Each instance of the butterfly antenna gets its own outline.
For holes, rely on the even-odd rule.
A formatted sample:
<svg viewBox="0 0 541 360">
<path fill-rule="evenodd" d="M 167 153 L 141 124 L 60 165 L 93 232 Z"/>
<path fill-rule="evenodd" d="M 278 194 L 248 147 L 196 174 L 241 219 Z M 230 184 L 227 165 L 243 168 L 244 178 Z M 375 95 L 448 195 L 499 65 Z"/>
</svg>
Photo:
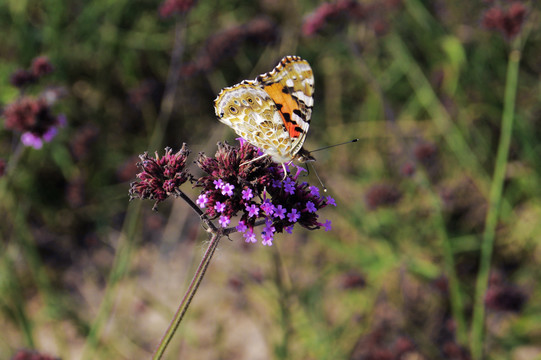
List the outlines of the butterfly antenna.
<svg viewBox="0 0 541 360">
<path fill-rule="evenodd" d="M 316 176 L 322 187 L 324 192 L 327 192 L 327 189 L 319 176 L 315 168 L 311 163 L 307 163 L 308 167 L 310 167 L 311 166 Z"/>
<path fill-rule="evenodd" d="M 345 142 L 328 146 L 324 147 L 314 150 L 310 151 L 310 153 L 311 153 L 323 150 L 330 148 L 347 144 L 352 143 L 359 141 L 359 139 L 358 138 Z"/>
</svg>

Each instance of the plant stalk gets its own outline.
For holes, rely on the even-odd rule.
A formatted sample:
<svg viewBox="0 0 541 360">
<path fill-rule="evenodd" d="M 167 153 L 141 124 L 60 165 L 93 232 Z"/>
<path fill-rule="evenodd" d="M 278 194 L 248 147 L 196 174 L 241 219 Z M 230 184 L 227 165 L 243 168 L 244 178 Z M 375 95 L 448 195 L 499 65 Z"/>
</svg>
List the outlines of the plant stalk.
<svg viewBox="0 0 541 360">
<path fill-rule="evenodd" d="M 503 185 L 511 140 L 518 80 L 519 66 L 521 56 L 521 52 L 516 47 L 510 52 L 509 57 L 507 70 L 502 119 L 502 125 L 494 172 L 489 195 L 489 203 L 481 246 L 480 263 L 479 272 L 477 277 L 470 343 L 471 356 L 475 360 L 480 360 L 483 356 L 483 345 L 485 317 L 485 306 L 484 302 L 488 284 L 496 228 L 499 216 L 500 205 L 502 200 Z"/>
</svg>

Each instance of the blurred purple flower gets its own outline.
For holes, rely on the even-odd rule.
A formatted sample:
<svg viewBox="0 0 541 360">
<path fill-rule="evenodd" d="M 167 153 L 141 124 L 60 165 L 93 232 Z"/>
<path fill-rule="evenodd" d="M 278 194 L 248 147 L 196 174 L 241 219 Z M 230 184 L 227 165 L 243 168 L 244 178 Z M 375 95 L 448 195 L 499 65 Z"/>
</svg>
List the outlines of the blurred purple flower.
<svg viewBox="0 0 541 360">
<path fill-rule="evenodd" d="M 372 210 L 376 209 L 382 206 L 388 206 L 396 204 L 402 196 L 401 192 L 395 187 L 389 184 L 375 184 L 369 188 L 366 192 L 365 197 L 366 203 L 369 209 Z"/>
<path fill-rule="evenodd" d="M 489 9 L 483 14 L 482 25 L 489 30 L 496 30 L 502 33 L 506 39 L 512 39 L 519 33 L 526 18 L 527 12 L 527 8 L 519 1 L 515 1 L 505 10 L 499 6 L 495 6 Z"/>
<path fill-rule="evenodd" d="M 21 140 L 24 145 L 33 147 L 38 150 L 43 146 L 43 142 L 49 142 L 56 136 L 59 127 L 65 126 L 66 120 L 64 115 L 55 116 L 51 113 L 50 104 L 43 98 L 36 98 L 25 96 L 10 104 L 3 110 L 3 116 L 5 119 L 5 128 L 21 132 L 22 133 Z"/>
<path fill-rule="evenodd" d="M 0 177 L 4 176 L 4 175 L 6 171 L 6 161 L 2 158 L 0 158 Z"/>
<path fill-rule="evenodd" d="M 25 86 L 36 82 L 37 80 L 35 76 L 30 72 L 24 69 L 18 69 L 11 75 L 10 79 L 10 83 L 14 86 L 18 88 L 24 87 Z"/>
<path fill-rule="evenodd" d="M 165 17 L 163 18 L 169 17 L 175 14 L 182 14 L 186 13 L 194 7 L 197 1 L 195 0 L 165 0 L 160 6 L 159 10 L 160 16 Z"/>
<path fill-rule="evenodd" d="M 51 73 L 55 70 L 53 66 L 49 60 L 49 58 L 45 56 L 40 56 L 35 58 L 32 62 L 31 69 L 32 74 L 36 77 L 38 78 Z"/>
</svg>

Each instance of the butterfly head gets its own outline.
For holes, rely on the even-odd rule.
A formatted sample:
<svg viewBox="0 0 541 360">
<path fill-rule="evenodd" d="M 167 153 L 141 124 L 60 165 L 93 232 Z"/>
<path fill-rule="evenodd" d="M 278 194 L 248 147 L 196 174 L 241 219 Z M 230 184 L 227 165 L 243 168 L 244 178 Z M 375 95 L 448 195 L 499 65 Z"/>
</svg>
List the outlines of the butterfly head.
<svg viewBox="0 0 541 360">
<path fill-rule="evenodd" d="M 297 154 L 296 153 L 295 159 L 300 162 L 303 163 L 315 161 L 317 160 L 311 155 L 311 153 L 303 148 L 301 148 Z"/>
</svg>

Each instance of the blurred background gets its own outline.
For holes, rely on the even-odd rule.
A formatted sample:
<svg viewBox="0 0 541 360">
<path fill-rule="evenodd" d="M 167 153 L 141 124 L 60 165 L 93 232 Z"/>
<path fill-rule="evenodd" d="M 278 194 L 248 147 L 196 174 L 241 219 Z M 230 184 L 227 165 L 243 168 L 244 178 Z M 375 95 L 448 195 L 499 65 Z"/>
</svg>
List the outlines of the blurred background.
<svg viewBox="0 0 541 360">
<path fill-rule="evenodd" d="M 153 213 L 151 201 L 128 201 L 129 183 L 136 178 L 138 154 L 160 152 L 168 145 L 176 151 L 185 141 L 191 150 L 190 165 L 200 151 L 213 156 L 218 141 L 236 142 L 234 133 L 214 117 L 213 100 L 221 89 L 271 70 L 284 55 L 299 55 L 311 64 L 315 78 L 314 112 L 305 147 L 309 150 L 357 138 L 360 142 L 319 152 L 315 166 L 338 207 L 326 207 L 320 215 L 333 221 L 332 231 L 298 229 L 292 234 L 278 234 L 272 247 L 245 243 L 239 233 L 222 240 L 199 291 L 164 357 L 170 359 L 470 359 L 480 347 L 490 359 L 541 359 L 541 205 L 540 198 L 541 154 L 540 55 L 539 11 L 534 2 L 502 1 L 340 0 L 329 2 L 271 0 L 61 1 L 7 0 L 0 3 L 0 103 L 1 111 L 0 151 L 0 359 L 149 359 L 174 314 L 209 240 L 196 215 L 182 200 L 167 199 Z M 186 183 L 183 190 L 195 200 L 200 192 Z M 514 127 L 501 126 L 504 108 Z M 494 185 L 499 163 L 504 188 Z M 45 122 L 38 130 L 33 113 Z M 505 154 L 505 136 L 510 136 L 509 153 Z M 306 180 L 318 186 L 313 173 Z M 201 173 L 192 163 L 192 173 Z M 490 211 L 499 202 L 499 212 Z"/>
</svg>

